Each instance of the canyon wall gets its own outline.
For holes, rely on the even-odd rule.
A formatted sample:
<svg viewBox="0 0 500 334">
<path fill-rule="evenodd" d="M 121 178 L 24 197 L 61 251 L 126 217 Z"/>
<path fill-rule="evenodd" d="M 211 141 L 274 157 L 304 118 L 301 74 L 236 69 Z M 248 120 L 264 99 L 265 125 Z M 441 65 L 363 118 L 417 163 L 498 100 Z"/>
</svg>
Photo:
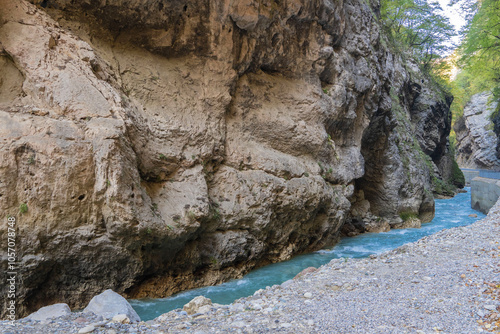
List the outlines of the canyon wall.
<svg viewBox="0 0 500 334">
<path fill-rule="evenodd" d="M 497 107 L 497 103 L 490 100 L 492 97 L 491 93 L 483 92 L 472 96 L 470 100 L 464 107 L 463 116 L 458 119 L 455 123 L 454 128 L 456 135 L 456 158 L 459 165 L 464 168 L 498 170 L 500 170 L 500 156 L 497 152 L 497 147 L 499 143 L 498 136 L 495 132 L 495 120 L 492 116 Z"/>
<path fill-rule="evenodd" d="M 378 24 L 378 4 L 354 0 L 242 0 L 50 1 L 0 0 L 0 212 L 17 219 L 18 315 L 24 315 L 44 305 L 64 301 L 74 308 L 83 307 L 91 297 L 109 288 L 130 297 L 164 297 L 181 290 L 216 283 L 239 276 L 257 267 L 335 243 L 342 230 L 345 234 L 407 226 L 432 219 L 434 212 L 433 193 L 453 195 L 453 161 L 446 146 L 451 120 L 449 108 L 452 98 L 442 94 L 416 66 L 390 50 Z M 6 238 L 1 238 L 2 268 L 7 265 Z M 0 225 L 2 236 L 7 234 L 6 222 Z"/>
</svg>

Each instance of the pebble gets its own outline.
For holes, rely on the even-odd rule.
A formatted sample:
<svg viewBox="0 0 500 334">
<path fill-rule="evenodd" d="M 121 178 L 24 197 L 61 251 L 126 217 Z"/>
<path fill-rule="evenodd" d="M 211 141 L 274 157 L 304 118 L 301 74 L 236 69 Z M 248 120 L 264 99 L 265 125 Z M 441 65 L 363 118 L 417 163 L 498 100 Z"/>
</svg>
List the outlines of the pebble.
<svg viewBox="0 0 500 334">
<path fill-rule="evenodd" d="M 126 323 L 126 324 L 130 323 L 130 319 L 124 314 L 120 314 L 113 316 L 112 320 L 113 322 L 122 323 Z"/>
<path fill-rule="evenodd" d="M 88 325 L 88 326 L 81 328 L 78 332 L 79 334 L 90 333 L 94 331 L 95 329 L 96 328 L 92 325 Z"/>
<path fill-rule="evenodd" d="M 496 306 L 494 305 L 484 305 L 484 308 L 488 310 L 492 311 L 496 310 Z"/>
</svg>

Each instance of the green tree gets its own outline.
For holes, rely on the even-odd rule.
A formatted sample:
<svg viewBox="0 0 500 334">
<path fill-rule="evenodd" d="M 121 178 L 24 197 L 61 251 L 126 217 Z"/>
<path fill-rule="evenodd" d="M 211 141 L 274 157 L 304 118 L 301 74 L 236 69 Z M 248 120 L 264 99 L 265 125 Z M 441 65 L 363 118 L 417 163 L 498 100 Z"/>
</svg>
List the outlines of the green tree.
<svg viewBox="0 0 500 334">
<path fill-rule="evenodd" d="M 500 98 L 500 0 L 482 0 L 475 2 L 467 1 L 462 3 L 462 7 L 467 11 L 468 17 L 468 23 L 463 31 L 464 39 L 460 49 L 461 56 L 460 61 L 460 65 L 468 72 L 470 89 L 476 92 L 488 90 L 492 90 L 493 94 L 496 99 Z"/>
<path fill-rule="evenodd" d="M 450 43 L 451 38 L 456 34 L 448 18 L 443 15 L 443 11 L 438 2 L 429 2 L 425 0 L 383 0 L 381 3 L 381 16 L 383 24 L 394 45 L 398 47 L 401 51 L 411 53 L 413 57 L 419 60 L 424 69 L 428 70 L 438 57 L 439 58 L 453 47 Z"/>
</svg>

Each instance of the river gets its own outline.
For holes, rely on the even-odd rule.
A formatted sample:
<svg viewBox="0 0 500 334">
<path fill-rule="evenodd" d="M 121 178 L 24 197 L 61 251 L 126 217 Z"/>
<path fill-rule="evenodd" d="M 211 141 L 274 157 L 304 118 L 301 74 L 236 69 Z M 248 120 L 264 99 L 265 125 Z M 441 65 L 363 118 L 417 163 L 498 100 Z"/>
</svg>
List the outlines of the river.
<svg viewBox="0 0 500 334">
<path fill-rule="evenodd" d="M 180 308 L 195 297 L 201 295 L 211 299 L 213 303 L 229 304 L 239 298 L 252 295 L 257 290 L 283 282 L 290 279 L 307 267 L 318 267 L 336 258 L 357 258 L 366 257 L 372 254 L 378 254 L 391 250 L 407 243 L 413 242 L 423 237 L 447 228 L 469 225 L 476 221 L 485 217 L 485 215 L 471 208 L 470 188 L 466 188 L 467 193 L 461 193 L 450 199 L 436 199 L 436 214 L 432 222 L 423 224 L 420 229 L 405 229 L 393 230 L 383 233 L 367 233 L 354 237 L 342 238 L 340 242 L 330 249 L 324 249 L 313 253 L 297 256 L 288 261 L 269 265 L 252 271 L 240 279 L 236 279 L 216 286 L 211 286 L 182 292 L 167 298 L 128 300 L 144 322 L 150 320 L 164 313 Z M 468 217 L 473 214 L 478 217 Z"/>
</svg>

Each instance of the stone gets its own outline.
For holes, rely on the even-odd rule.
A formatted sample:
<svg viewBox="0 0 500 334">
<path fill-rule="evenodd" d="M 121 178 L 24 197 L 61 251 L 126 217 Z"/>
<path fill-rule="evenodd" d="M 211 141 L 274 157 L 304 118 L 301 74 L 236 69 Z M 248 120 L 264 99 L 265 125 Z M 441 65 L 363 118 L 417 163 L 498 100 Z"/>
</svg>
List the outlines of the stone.
<svg viewBox="0 0 500 334">
<path fill-rule="evenodd" d="M 199 312 L 199 309 L 204 306 L 211 306 L 212 303 L 210 299 L 203 296 L 199 296 L 197 297 L 196 297 L 188 303 L 183 306 L 183 310 L 186 311 L 188 315 L 191 315 Z"/>
<path fill-rule="evenodd" d="M 232 2 L 230 15 L 232 19 L 240 29 L 245 30 L 253 30 L 257 24 L 259 19 L 259 4 L 252 0 L 234 0 L 230 2 Z"/>
<path fill-rule="evenodd" d="M 71 311 L 68 305 L 64 303 L 60 303 L 47 306 L 43 307 L 26 317 L 26 319 L 35 320 L 41 321 L 71 314 Z"/>
<path fill-rule="evenodd" d="M 82 317 L 79 317 L 75 319 L 74 322 L 77 323 L 83 323 L 88 322 L 88 320 Z"/>
<path fill-rule="evenodd" d="M 310 299 L 308 298 L 312 298 L 312 293 L 308 292 L 306 292 L 305 294 L 304 292 L 304 297 Z"/>
<path fill-rule="evenodd" d="M 118 314 L 112 317 L 112 319 L 113 322 L 123 323 L 127 324 L 130 323 L 130 320 L 126 314 Z"/>
<path fill-rule="evenodd" d="M 463 116 L 456 121 L 454 128 L 456 135 L 456 149 L 457 161 L 460 167 L 476 169 L 487 169 L 500 170 L 500 159 L 497 155 L 496 149 L 499 141 L 497 136 L 493 130 L 493 124 L 490 117 L 495 110 L 497 105 L 496 102 L 489 103 L 491 95 L 488 91 L 473 95 L 464 107 Z"/>
<path fill-rule="evenodd" d="M 401 222 L 400 224 L 396 224 L 392 225 L 392 227 L 397 229 L 416 228 L 420 228 L 421 226 L 422 221 L 418 218 L 410 218 L 405 221 Z"/>
<path fill-rule="evenodd" d="M 83 311 L 84 312 L 91 312 L 97 315 L 107 319 L 111 319 L 115 316 L 120 315 L 120 317 L 126 316 L 132 322 L 139 322 L 140 318 L 136 312 L 128 302 L 127 300 L 112 290 L 109 289 L 94 297 Z"/>
<path fill-rule="evenodd" d="M 262 310 L 262 305 L 258 303 L 253 302 L 251 306 L 253 308 L 251 309 L 258 310 Z"/>
<path fill-rule="evenodd" d="M 484 305 L 484 309 L 491 311 L 495 311 L 496 310 L 496 306 L 494 305 Z"/>
<path fill-rule="evenodd" d="M 94 331 L 95 329 L 96 328 L 92 325 L 88 325 L 88 326 L 82 328 L 77 332 L 80 334 L 90 333 Z"/>
</svg>

